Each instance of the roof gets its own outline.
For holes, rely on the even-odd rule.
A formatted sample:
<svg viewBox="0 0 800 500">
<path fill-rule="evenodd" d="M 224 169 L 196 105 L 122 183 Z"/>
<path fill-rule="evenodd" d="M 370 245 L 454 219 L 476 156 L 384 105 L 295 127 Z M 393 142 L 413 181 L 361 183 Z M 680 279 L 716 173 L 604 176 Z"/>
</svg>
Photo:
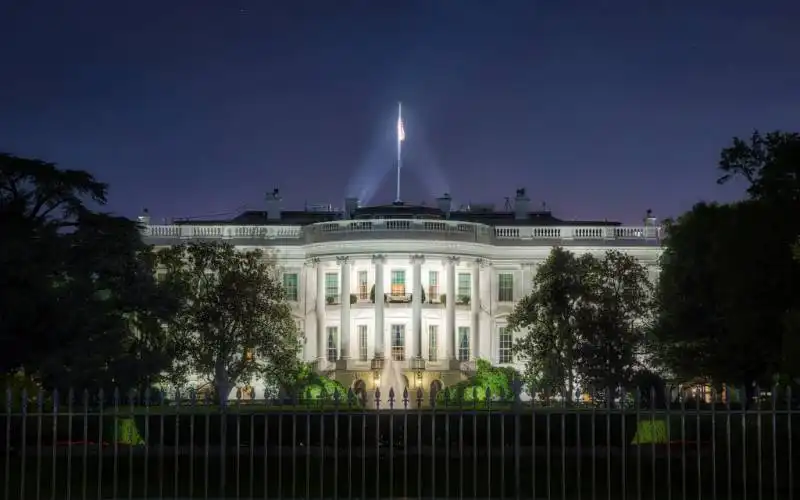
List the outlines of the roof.
<svg viewBox="0 0 800 500">
<path fill-rule="evenodd" d="M 517 219 L 514 211 L 481 211 L 459 210 L 450 212 L 449 217 L 440 209 L 436 207 L 398 203 L 387 205 L 380 205 L 356 208 L 351 219 L 445 219 L 484 224 L 490 226 L 619 226 L 621 222 L 601 220 L 580 221 L 576 220 L 567 221 L 556 218 L 548 211 L 529 212 L 525 219 Z M 329 222 L 344 219 L 344 214 L 340 211 L 281 211 L 281 219 L 269 219 L 266 211 L 246 211 L 231 219 L 211 220 L 177 220 L 173 222 L 178 225 L 306 225 L 324 222 Z"/>
</svg>

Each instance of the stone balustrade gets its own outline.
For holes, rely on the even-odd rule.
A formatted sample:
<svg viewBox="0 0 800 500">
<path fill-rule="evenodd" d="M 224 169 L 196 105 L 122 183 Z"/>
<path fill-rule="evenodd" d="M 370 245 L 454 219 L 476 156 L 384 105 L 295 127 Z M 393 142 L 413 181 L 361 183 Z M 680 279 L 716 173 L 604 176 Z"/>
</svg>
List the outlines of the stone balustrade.
<svg viewBox="0 0 800 500">
<path fill-rule="evenodd" d="M 200 239 L 224 239 L 253 241 L 278 240 L 286 244 L 308 244 L 366 239 L 423 239 L 479 243 L 491 245 L 542 244 L 563 241 L 592 241 L 597 242 L 622 241 L 626 243 L 657 244 L 662 236 L 662 228 L 654 226 L 492 226 L 476 223 L 447 220 L 401 219 L 375 219 L 371 220 L 345 220 L 313 224 L 305 226 L 293 225 L 142 225 L 142 232 L 145 239 L 160 240 L 167 245 L 173 240 Z"/>
</svg>

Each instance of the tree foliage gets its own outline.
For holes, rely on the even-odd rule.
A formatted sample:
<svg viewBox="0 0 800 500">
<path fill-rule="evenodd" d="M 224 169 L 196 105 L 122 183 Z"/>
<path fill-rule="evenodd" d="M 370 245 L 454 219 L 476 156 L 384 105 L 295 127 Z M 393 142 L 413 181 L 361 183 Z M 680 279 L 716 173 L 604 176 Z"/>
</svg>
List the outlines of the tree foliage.
<svg viewBox="0 0 800 500">
<path fill-rule="evenodd" d="M 87 172 L 60 169 L 50 163 L 0 153 L 0 226 L 4 229 L 0 243 L 0 355 L 0 370 L 6 374 L 22 370 L 48 388 L 84 387 L 90 390 L 118 386 L 126 389 L 154 382 L 170 357 L 159 323 L 171 314 L 172 300 L 154 281 L 152 252 L 142 241 L 135 222 L 88 209 L 87 203 L 104 205 L 107 187 Z"/>
<path fill-rule="evenodd" d="M 284 298 L 284 291 L 275 263 L 260 251 L 238 251 L 230 244 L 223 242 L 194 242 L 160 250 L 158 254 L 159 272 L 163 272 L 163 283 L 181 299 L 180 309 L 168 326 L 169 335 L 177 346 L 177 358 L 169 374 L 174 383 L 186 383 L 191 373 L 213 386 L 217 396 L 224 402 L 233 387 L 248 383 L 255 378 L 287 388 L 292 387 L 300 367 L 297 355 L 300 347 L 296 323 Z"/>
<path fill-rule="evenodd" d="M 800 135 L 775 132 L 763 136 L 757 132 L 747 141 L 736 138 L 731 146 L 722 151 L 719 166 L 722 173 L 720 184 L 738 176 L 748 183 L 749 200 L 725 205 L 701 203 L 675 221 L 668 223 L 658 294 L 659 315 L 655 331 L 662 363 L 679 378 L 687 379 L 701 376 L 715 382 L 747 385 L 772 383 L 776 376 L 798 376 L 796 364 L 790 361 L 798 351 L 794 327 L 800 298 L 795 285 L 798 281 L 798 263 L 793 259 L 792 246 L 800 232 L 800 219 L 792 215 L 800 212 Z"/>
<path fill-rule="evenodd" d="M 584 287 L 584 297 L 579 304 L 575 322 L 578 333 L 578 344 L 576 352 L 576 367 L 584 386 L 600 390 L 629 385 L 638 369 L 642 369 L 643 351 L 646 334 L 652 323 L 653 286 L 649 281 L 646 268 L 634 257 L 617 251 L 608 251 L 603 259 L 594 259 L 582 280 Z"/>
<path fill-rule="evenodd" d="M 514 352 L 523 361 L 525 381 L 547 397 L 552 390 L 570 399 L 574 392 L 575 375 L 586 385 L 603 388 L 629 382 L 638 363 L 636 355 L 644 340 L 644 333 L 651 310 L 652 289 L 645 269 L 635 258 L 616 251 L 610 251 L 601 259 L 588 254 L 577 256 L 563 248 L 554 248 L 550 255 L 537 269 L 531 293 L 520 301 L 508 321 L 508 328 L 521 333 L 514 343 Z"/>
</svg>

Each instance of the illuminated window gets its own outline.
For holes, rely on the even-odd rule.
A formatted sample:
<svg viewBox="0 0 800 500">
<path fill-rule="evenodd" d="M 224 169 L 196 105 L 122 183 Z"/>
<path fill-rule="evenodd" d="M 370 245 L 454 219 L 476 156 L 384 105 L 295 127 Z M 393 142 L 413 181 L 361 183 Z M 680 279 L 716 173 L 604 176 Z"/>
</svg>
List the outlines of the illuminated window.
<svg viewBox="0 0 800 500">
<path fill-rule="evenodd" d="M 359 361 L 368 361 L 368 329 L 367 325 L 358 325 L 358 337 Z"/>
<path fill-rule="evenodd" d="M 429 271 L 428 286 L 428 302 L 434 303 L 439 302 L 440 293 L 439 288 L 439 275 L 438 271 Z"/>
<path fill-rule="evenodd" d="M 471 273 L 458 273 L 457 290 L 457 297 L 459 301 L 463 298 L 469 299 L 471 292 Z"/>
<path fill-rule="evenodd" d="M 468 361 L 470 358 L 470 331 L 469 327 L 458 327 L 458 337 L 459 341 L 458 348 L 458 361 Z"/>
<path fill-rule="evenodd" d="M 369 299 L 368 275 L 368 271 L 359 271 L 357 276 L 358 290 L 358 299 L 364 301 Z"/>
<path fill-rule="evenodd" d="M 512 349 L 513 343 L 513 334 L 505 327 L 498 327 L 498 346 L 499 350 L 498 355 L 498 362 L 501 364 L 513 363 L 513 353 Z"/>
<path fill-rule="evenodd" d="M 393 270 L 391 273 L 391 296 L 403 296 L 406 294 L 405 277 L 405 270 Z"/>
<path fill-rule="evenodd" d="M 391 336 L 392 348 L 391 346 L 392 358 L 396 361 L 403 361 L 405 358 L 405 325 L 392 325 L 391 330 Z"/>
<path fill-rule="evenodd" d="M 334 326 L 335 327 L 327 327 L 327 360 L 331 362 L 335 362 L 338 357 L 338 328 Z"/>
<path fill-rule="evenodd" d="M 335 304 L 339 303 L 339 294 L 338 273 L 325 273 L 325 297 L 327 303 Z"/>
<path fill-rule="evenodd" d="M 429 331 L 428 335 L 429 339 L 429 361 L 433 362 L 438 361 L 438 325 L 429 325 Z"/>
</svg>

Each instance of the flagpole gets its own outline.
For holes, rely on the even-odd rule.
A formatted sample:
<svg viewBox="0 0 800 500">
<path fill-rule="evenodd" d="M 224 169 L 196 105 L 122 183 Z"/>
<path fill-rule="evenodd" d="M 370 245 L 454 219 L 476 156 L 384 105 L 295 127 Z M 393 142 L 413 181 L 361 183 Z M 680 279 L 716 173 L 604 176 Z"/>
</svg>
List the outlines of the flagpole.
<svg viewBox="0 0 800 500">
<path fill-rule="evenodd" d="M 398 113 L 397 136 L 397 175 L 396 198 L 397 203 L 401 203 L 401 162 L 402 142 L 404 133 L 402 121 L 402 111 L 401 104 L 399 101 L 398 106 Z"/>
</svg>

